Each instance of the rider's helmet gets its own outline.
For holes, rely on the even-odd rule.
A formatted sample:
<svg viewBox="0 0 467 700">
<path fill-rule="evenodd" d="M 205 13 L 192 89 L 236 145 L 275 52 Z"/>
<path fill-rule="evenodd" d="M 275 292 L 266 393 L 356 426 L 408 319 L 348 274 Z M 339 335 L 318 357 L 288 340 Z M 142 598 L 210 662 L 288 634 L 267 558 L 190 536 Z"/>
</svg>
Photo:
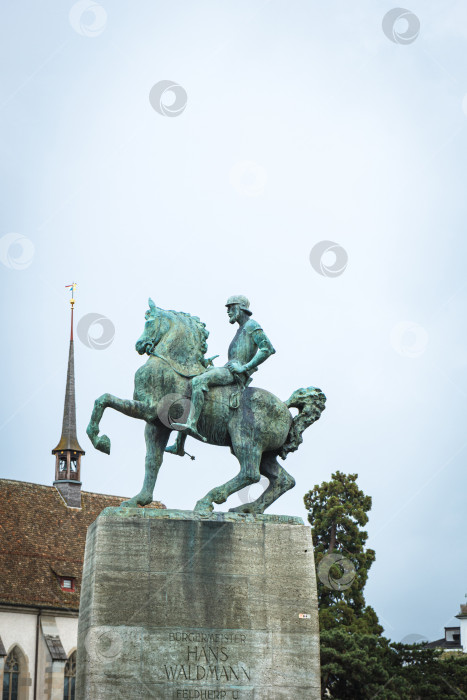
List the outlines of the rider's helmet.
<svg viewBox="0 0 467 700">
<path fill-rule="evenodd" d="M 236 295 L 229 297 L 226 303 L 226 307 L 234 304 L 238 304 L 242 310 L 252 316 L 252 311 L 249 310 L 250 303 L 246 296 L 241 295 Z"/>
</svg>

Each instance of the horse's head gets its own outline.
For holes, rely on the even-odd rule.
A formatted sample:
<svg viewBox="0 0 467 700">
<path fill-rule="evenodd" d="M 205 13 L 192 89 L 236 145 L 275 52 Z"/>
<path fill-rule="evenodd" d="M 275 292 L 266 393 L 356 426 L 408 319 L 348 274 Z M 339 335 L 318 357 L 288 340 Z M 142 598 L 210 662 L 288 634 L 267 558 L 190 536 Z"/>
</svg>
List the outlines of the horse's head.
<svg viewBox="0 0 467 700">
<path fill-rule="evenodd" d="M 146 323 L 142 334 L 136 343 L 136 349 L 139 354 L 156 355 L 155 348 L 159 346 L 157 356 L 161 356 L 180 372 L 186 372 L 188 377 L 197 374 L 206 367 L 204 356 L 207 350 L 207 345 L 206 341 L 209 334 L 205 326 L 198 317 L 194 317 L 187 313 L 161 309 L 155 305 L 153 301 L 149 298 L 149 308 L 145 315 Z"/>
<path fill-rule="evenodd" d="M 142 334 L 136 343 L 135 348 L 140 355 L 147 353 L 149 356 L 160 339 L 160 325 L 161 318 L 158 313 L 158 309 L 151 298 L 148 299 L 149 307 L 145 314 L 146 323 Z"/>
</svg>

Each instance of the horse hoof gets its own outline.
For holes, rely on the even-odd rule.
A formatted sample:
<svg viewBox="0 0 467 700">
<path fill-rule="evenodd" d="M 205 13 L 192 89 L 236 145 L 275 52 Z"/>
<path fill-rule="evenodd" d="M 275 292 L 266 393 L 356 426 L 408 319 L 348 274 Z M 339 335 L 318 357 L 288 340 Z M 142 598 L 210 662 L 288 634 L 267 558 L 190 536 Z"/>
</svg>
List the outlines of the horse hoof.
<svg viewBox="0 0 467 700">
<path fill-rule="evenodd" d="M 138 506 L 137 502 L 135 498 L 133 498 L 122 502 L 119 507 L 128 508 L 133 508 Z"/>
<path fill-rule="evenodd" d="M 238 506 L 240 507 L 230 508 L 229 507 L 229 512 L 237 513 L 242 512 L 243 512 L 243 506 Z"/>
<path fill-rule="evenodd" d="M 244 513 L 255 514 L 255 510 L 254 512 L 249 506 L 245 505 L 229 509 L 229 512 L 238 513 Z"/>
<path fill-rule="evenodd" d="M 97 449 L 107 454 L 110 454 L 111 446 L 111 442 L 108 436 L 106 435 L 102 435 L 102 436 L 98 438 L 95 445 L 96 449 Z"/>
<path fill-rule="evenodd" d="M 120 507 L 124 507 L 135 508 L 139 505 L 143 507 L 151 503 L 153 497 L 146 494 L 139 494 L 134 497 L 126 501 L 123 501 L 120 505 Z"/>
<path fill-rule="evenodd" d="M 198 501 L 194 509 L 194 512 L 201 514 L 208 515 L 213 512 L 214 508 L 212 503 L 201 500 L 199 501 Z"/>
</svg>

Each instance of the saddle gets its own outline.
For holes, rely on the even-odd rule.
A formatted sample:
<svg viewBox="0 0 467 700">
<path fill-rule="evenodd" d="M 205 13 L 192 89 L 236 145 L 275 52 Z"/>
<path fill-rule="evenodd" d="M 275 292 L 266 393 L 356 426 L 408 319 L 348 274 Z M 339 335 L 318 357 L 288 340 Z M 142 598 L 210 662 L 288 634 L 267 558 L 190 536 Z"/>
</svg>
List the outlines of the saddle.
<svg viewBox="0 0 467 700">
<path fill-rule="evenodd" d="M 230 395 L 229 402 L 230 408 L 234 409 L 238 409 L 240 405 L 241 396 L 244 390 L 252 381 L 251 377 L 247 378 L 235 373 L 234 389 Z"/>
</svg>

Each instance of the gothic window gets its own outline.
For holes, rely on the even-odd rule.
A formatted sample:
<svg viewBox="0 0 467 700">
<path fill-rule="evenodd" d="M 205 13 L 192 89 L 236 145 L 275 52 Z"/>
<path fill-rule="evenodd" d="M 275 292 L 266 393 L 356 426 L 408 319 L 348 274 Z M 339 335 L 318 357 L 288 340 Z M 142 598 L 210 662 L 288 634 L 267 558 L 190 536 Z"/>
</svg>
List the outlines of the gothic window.
<svg viewBox="0 0 467 700">
<path fill-rule="evenodd" d="M 2 700 L 18 700 L 19 663 L 18 658 L 15 647 L 8 655 L 5 661 L 4 669 L 3 690 Z"/>
<path fill-rule="evenodd" d="M 70 655 L 65 665 L 64 674 L 64 691 L 63 700 L 75 700 L 75 688 L 76 666 L 76 651 Z"/>
</svg>

